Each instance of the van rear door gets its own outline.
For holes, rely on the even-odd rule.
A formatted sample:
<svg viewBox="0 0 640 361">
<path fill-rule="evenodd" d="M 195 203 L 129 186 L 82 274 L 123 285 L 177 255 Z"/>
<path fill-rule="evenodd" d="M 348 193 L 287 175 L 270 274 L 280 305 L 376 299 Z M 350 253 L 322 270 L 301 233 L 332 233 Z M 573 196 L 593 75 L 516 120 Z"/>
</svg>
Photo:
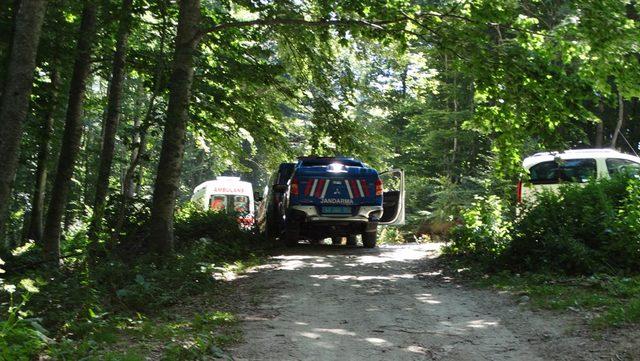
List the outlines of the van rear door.
<svg viewBox="0 0 640 361">
<path fill-rule="evenodd" d="M 379 223 L 383 225 L 403 225 L 405 222 L 405 177 L 403 169 L 391 169 L 379 174 L 384 188 L 383 193 L 383 213 Z"/>
</svg>

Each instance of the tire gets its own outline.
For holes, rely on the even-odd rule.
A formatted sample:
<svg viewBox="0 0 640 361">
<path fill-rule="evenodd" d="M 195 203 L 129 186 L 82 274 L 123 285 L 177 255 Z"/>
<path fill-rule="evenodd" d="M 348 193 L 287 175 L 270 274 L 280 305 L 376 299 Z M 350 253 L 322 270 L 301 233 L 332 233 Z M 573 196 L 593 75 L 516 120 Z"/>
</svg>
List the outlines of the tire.
<svg viewBox="0 0 640 361">
<path fill-rule="evenodd" d="M 341 245 L 342 241 L 342 237 L 331 237 L 331 244 L 334 245 Z"/>
<path fill-rule="evenodd" d="M 349 235 L 347 238 L 346 246 L 357 246 L 357 240 L 356 235 Z"/>
<path fill-rule="evenodd" d="M 362 235 L 362 242 L 364 247 L 367 248 L 375 248 L 376 246 L 377 238 L 377 234 L 376 230 L 371 232 L 363 232 Z"/>
</svg>

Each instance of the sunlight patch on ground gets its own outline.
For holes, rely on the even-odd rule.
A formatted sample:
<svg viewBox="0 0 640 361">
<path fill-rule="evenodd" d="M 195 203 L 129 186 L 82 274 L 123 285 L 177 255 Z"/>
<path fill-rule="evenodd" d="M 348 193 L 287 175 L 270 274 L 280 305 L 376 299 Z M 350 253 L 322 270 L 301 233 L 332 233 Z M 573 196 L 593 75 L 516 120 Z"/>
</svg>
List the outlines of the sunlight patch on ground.
<svg viewBox="0 0 640 361">
<path fill-rule="evenodd" d="M 320 338 L 320 335 L 316 333 L 310 332 L 300 332 L 300 335 L 307 338 L 316 339 Z"/>
<path fill-rule="evenodd" d="M 416 299 L 424 303 L 433 304 L 440 304 L 443 302 L 433 299 L 433 296 L 430 294 L 426 293 L 424 294 L 419 294 L 415 295 Z"/>
<path fill-rule="evenodd" d="M 312 263 L 311 266 L 313 268 L 332 268 L 333 266 L 329 264 L 325 263 Z"/>
<path fill-rule="evenodd" d="M 366 341 L 375 345 L 390 345 L 390 344 L 387 340 L 379 338 L 369 337 L 371 338 L 365 338 Z"/>
<path fill-rule="evenodd" d="M 494 327 L 498 326 L 498 322 L 496 321 L 489 321 L 481 319 L 480 320 L 476 320 L 468 322 L 467 327 L 472 328 L 481 328 Z"/>
<path fill-rule="evenodd" d="M 398 279 L 411 279 L 416 276 L 413 274 L 403 274 L 384 276 L 364 276 L 342 275 L 335 275 L 322 274 L 318 275 L 310 275 L 310 277 L 318 279 L 324 280 L 349 281 L 364 281 L 377 280 L 392 281 Z"/>
<path fill-rule="evenodd" d="M 426 349 L 423 347 L 415 345 L 411 345 L 404 349 L 409 352 L 421 354 L 426 355 L 429 351 L 430 350 Z"/>
<path fill-rule="evenodd" d="M 345 330 L 346 329 L 334 329 L 320 328 L 316 328 L 312 331 L 318 332 L 322 332 L 329 333 L 337 335 L 354 336 L 358 335 L 357 334 L 353 332 Z"/>
</svg>

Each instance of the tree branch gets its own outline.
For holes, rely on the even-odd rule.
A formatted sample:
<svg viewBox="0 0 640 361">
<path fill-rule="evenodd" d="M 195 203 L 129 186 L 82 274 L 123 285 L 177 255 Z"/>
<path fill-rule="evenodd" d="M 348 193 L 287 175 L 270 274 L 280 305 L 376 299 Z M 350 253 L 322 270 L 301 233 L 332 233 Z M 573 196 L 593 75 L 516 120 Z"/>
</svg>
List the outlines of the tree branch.
<svg viewBox="0 0 640 361">
<path fill-rule="evenodd" d="M 292 19 L 288 18 L 282 19 L 275 18 L 273 19 L 260 19 L 248 21 L 240 21 L 224 23 L 216 25 L 204 30 L 204 33 L 210 33 L 232 28 L 259 26 L 282 25 L 297 25 L 311 27 L 345 26 L 364 26 L 379 29 L 384 29 L 384 25 L 406 21 L 404 18 L 400 18 L 385 20 L 373 20 L 371 21 L 355 19 L 316 20 Z"/>
</svg>

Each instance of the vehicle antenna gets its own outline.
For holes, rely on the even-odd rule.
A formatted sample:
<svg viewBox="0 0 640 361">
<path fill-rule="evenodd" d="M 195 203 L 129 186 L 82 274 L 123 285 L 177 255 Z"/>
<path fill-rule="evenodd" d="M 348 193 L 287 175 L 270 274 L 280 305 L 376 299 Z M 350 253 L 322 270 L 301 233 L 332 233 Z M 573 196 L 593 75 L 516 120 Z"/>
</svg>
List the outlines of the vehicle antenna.
<svg viewBox="0 0 640 361">
<path fill-rule="evenodd" d="M 634 153 L 636 157 L 638 157 L 638 153 L 636 151 L 630 143 L 623 134 L 624 133 L 620 132 L 621 137 L 622 137 L 633 152 Z"/>
</svg>

